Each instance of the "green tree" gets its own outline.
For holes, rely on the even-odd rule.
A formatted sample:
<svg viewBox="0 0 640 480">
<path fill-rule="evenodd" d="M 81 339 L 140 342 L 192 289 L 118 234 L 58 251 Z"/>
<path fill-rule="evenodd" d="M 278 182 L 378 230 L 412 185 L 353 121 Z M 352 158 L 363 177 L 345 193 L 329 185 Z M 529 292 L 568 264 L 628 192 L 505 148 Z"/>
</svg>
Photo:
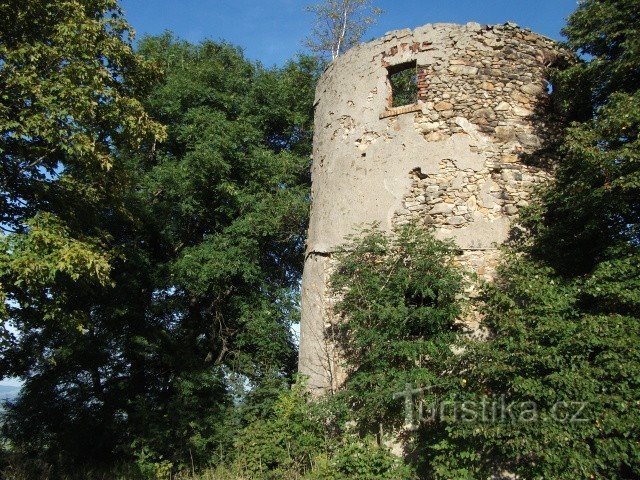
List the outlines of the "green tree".
<svg viewBox="0 0 640 480">
<path fill-rule="evenodd" d="M 352 432 L 339 434 L 332 430 L 327 418 L 327 403 L 312 399 L 303 381 L 298 380 L 291 389 L 281 391 L 269 412 L 244 428 L 237 437 L 236 445 L 242 452 L 232 466 L 237 478 L 265 479 L 302 478 L 309 480 L 386 480 L 408 479 L 413 477 L 409 468 L 386 448 L 378 445 L 372 437 L 360 438 Z"/>
<path fill-rule="evenodd" d="M 371 25 L 375 23 L 377 17 L 383 11 L 372 5 L 370 0 L 324 0 L 323 2 L 311 5 L 306 10 L 315 14 L 315 23 L 311 35 L 307 40 L 307 45 L 311 50 L 325 60 L 334 60 L 340 55 L 360 42 L 364 34 Z"/>
<path fill-rule="evenodd" d="M 425 428 L 423 441 L 427 448 L 428 465 L 437 478 L 485 478 L 489 474 L 506 470 L 525 478 L 583 479 L 594 478 L 639 478 L 640 370 L 640 238 L 638 228 L 640 173 L 640 69 L 640 5 L 637 1 L 587 0 L 570 17 L 565 31 L 569 46 L 587 59 L 554 75 L 556 97 L 570 123 L 564 136 L 554 182 L 540 194 L 539 203 L 524 215 L 522 223 L 529 233 L 515 242 L 494 285 L 487 287 L 484 310 L 491 335 L 487 342 L 471 342 L 452 370 L 466 382 L 465 388 L 449 391 L 460 401 L 505 398 L 507 403 L 531 407 L 521 402 L 534 402 L 536 419 L 522 422 L 522 417 L 470 422 L 450 421 Z"/>
<path fill-rule="evenodd" d="M 65 448 L 71 434 L 60 420 L 65 416 L 79 426 L 74 441 L 98 462 L 104 457 L 104 439 L 109 436 L 114 425 L 101 428 L 103 416 L 104 371 L 96 360 L 105 354 L 92 348 L 99 331 L 95 329 L 91 297 L 100 295 L 112 288 L 116 263 L 126 260 L 108 224 L 121 221 L 125 210 L 123 199 L 128 185 L 125 165 L 117 160 L 117 151 L 137 148 L 163 138 L 165 129 L 150 119 L 141 103 L 159 69 L 132 52 L 131 30 L 122 17 L 116 1 L 9 1 L 0 4 L 0 225 L 5 233 L 0 240 L 0 280 L 4 305 L 0 365 L 0 376 L 18 376 L 26 380 L 20 403 L 26 406 L 32 399 L 37 406 L 20 418 L 31 433 L 11 435 L 17 449 L 30 444 L 40 456 L 47 450 Z M 73 402 L 80 397 L 87 403 L 83 414 Z M 60 434 L 55 445 L 50 427 Z M 84 355 L 76 355 L 81 349 L 70 347 L 84 345 Z M 55 371 L 65 371 L 64 375 L 51 374 Z"/>
<path fill-rule="evenodd" d="M 2 268 L 4 297 L 13 305 L 19 305 L 59 274 L 66 277 L 101 284 L 108 283 L 109 259 L 114 255 L 110 238 L 99 226 L 100 204 L 109 203 L 117 210 L 120 201 L 114 188 L 121 174 L 113 155 L 115 148 L 135 148 L 143 143 L 164 136 L 162 127 L 149 119 L 139 100 L 150 87 L 150 79 L 158 73 L 152 65 L 133 53 L 130 43 L 131 30 L 121 16 L 115 0 L 85 2 L 71 1 L 50 2 L 30 0 L 3 2 L 0 8 L 0 150 L 2 166 L 0 173 L 0 226 L 7 235 L 2 238 L 2 252 L 12 252 L 13 259 L 3 258 Z M 51 291 L 48 298 L 32 298 L 28 303 L 40 303 L 41 311 L 57 309 L 58 299 L 68 293 Z"/>
<path fill-rule="evenodd" d="M 457 318 L 462 314 L 462 305 L 459 300 L 464 284 L 461 272 L 453 264 L 455 251 L 450 244 L 439 241 L 424 227 L 410 225 L 398 229 L 390 236 L 377 229 L 365 230 L 344 247 L 344 252 L 338 255 L 335 273 L 331 277 L 332 292 L 338 299 L 335 309 L 338 321 L 332 334 L 344 355 L 347 371 L 344 389 L 337 396 L 336 400 L 350 406 L 350 415 L 365 432 L 378 434 L 380 424 L 389 430 L 400 427 L 405 419 L 404 403 L 393 394 L 405 391 L 407 383 L 415 388 L 437 385 L 441 388 L 449 381 L 445 373 L 448 358 L 452 356 L 452 347 L 458 339 Z"/>
<path fill-rule="evenodd" d="M 589 273 L 601 262 L 611 258 L 625 258 L 623 251 L 633 253 L 639 237 L 638 220 L 640 213 L 640 179 L 638 131 L 640 123 L 640 99 L 638 62 L 640 58 L 638 1 L 584 1 L 571 16 L 564 30 L 569 46 L 589 59 L 554 75 L 560 104 L 570 120 L 575 121 L 568 130 L 561 148 L 562 158 L 556 176 L 556 186 L 548 190 L 543 197 L 542 208 L 528 226 L 533 229 L 536 255 L 546 258 L 561 272 L 569 275 Z M 574 85 L 582 85 L 585 89 L 576 91 Z"/>
<path fill-rule="evenodd" d="M 5 23 L 18 11 L 20 21 L 2 30 L 18 37 L 31 28 L 33 37 L 21 43 L 8 37 L 1 78 L 9 84 L 27 85 L 44 100 L 19 90 L 3 99 L 14 104 L 6 122 L 29 116 L 38 105 L 32 128 L 45 128 L 49 119 L 59 137 L 42 139 L 38 131 L 7 131 L 3 138 L 5 174 L 22 172 L 22 183 L 6 180 L 16 190 L 7 193 L 5 224 L 13 231 L 3 239 L 1 274 L 8 302 L 7 320 L 18 333 L 2 346 L 2 374 L 18 376 L 26 381 L 21 395 L 7 412 L 5 430 L 20 463 L 32 461 L 52 470 L 53 476 L 89 477 L 91 470 L 112 470 L 115 463 L 131 464 L 136 456 L 144 472 L 156 467 L 176 470 L 220 460 L 219 451 L 230 446 L 236 425 L 234 382 L 272 399 L 271 388 L 294 370 L 296 354 L 289 327 L 297 315 L 295 290 L 301 267 L 308 202 L 311 113 L 317 62 L 304 58 L 273 70 L 248 62 L 237 48 L 209 41 L 197 46 L 165 36 L 142 40 L 139 55 L 131 50 L 126 24 L 113 2 L 57 2 L 55 7 L 30 1 L 6 7 Z M 42 76 L 23 75 L 9 70 L 14 63 Z M 60 150 L 41 160 L 51 143 Z M 154 64 L 167 69 L 159 79 Z M 51 55 L 28 53 L 34 51 L 53 49 Z"/>
<path fill-rule="evenodd" d="M 533 260 L 514 257 L 510 256 L 500 271 L 500 278 L 486 290 L 485 323 L 492 335 L 488 341 L 470 342 L 450 369 L 463 387 L 450 389 L 445 400 L 458 402 L 474 412 L 465 417 L 443 418 L 438 424 L 425 425 L 420 443 L 425 446 L 426 470 L 435 472 L 435 478 L 484 478 L 506 470 L 525 478 L 587 479 L 592 478 L 637 478 L 639 421 L 638 404 L 640 357 L 637 346 L 640 335 L 638 316 L 638 272 L 624 279 L 625 290 L 617 292 L 608 275 L 611 271 L 604 265 L 586 280 L 562 278 L 550 267 Z"/>
<path fill-rule="evenodd" d="M 236 447 L 244 452 L 235 459 L 235 468 L 254 479 L 266 479 L 295 478 L 303 475 L 311 470 L 316 456 L 326 451 L 328 447 L 323 424 L 316 405 L 310 404 L 309 393 L 301 381 L 292 386 L 290 391 L 285 390 L 280 392 L 272 408 L 261 418 L 256 418 L 241 431 L 236 441 Z"/>
<path fill-rule="evenodd" d="M 296 351 L 289 327 L 297 318 L 297 283 L 301 272 L 308 208 L 312 105 L 318 63 L 304 57 L 279 69 L 268 70 L 247 61 L 237 47 L 208 41 L 196 46 L 165 36 L 144 39 L 139 46 L 143 56 L 167 64 L 167 80 L 148 97 L 147 106 L 152 115 L 168 125 L 168 138 L 149 156 L 140 157 L 140 203 L 144 205 L 145 231 L 152 232 L 158 256 L 155 262 L 153 311 L 164 319 L 161 341 L 150 346 L 152 355 L 167 367 L 154 383 L 168 387 L 168 392 L 139 405 L 141 418 L 155 411 L 156 419 L 146 421 L 146 430 L 141 435 L 149 448 L 178 464 L 190 464 L 192 454 L 198 464 L 206 464 L 212 452 L 232 446 L 220 434 L 227 430 L 223 415 L 212 411 L 211 406 L 219 403 L 222 410 L 231 392 L 203 391 L 201 377 L 216 375 L 229 390 L 229 376 L 240 376 L 240 382 L 251 387 L 246 403 L 260 411 L 262 402 L 272 402 L 284 378 L 295 371 Z M 181 426 L 181 436 L 165 421 L 167 401 L 187 396 L 195 403 L 186 413 L 178 403 L 172 416 Z M 179 378 L 193 383 L 194 391 L 179 390 Z"/>
</svg>

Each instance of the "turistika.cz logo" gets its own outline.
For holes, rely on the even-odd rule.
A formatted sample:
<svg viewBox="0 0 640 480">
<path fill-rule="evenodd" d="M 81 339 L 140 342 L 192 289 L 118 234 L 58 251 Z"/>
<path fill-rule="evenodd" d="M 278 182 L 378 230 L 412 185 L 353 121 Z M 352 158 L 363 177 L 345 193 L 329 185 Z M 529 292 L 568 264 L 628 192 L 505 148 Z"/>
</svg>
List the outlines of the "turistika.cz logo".
<svg viewBox="0 0 640 480">
<path fill-rule="evenodd" d="M 550 421 L 564 423 L 588 422 L 586 413 L 588 402 L 580 401 L 559 401 L 546 408 L 540 408 L 535 401 L 510 401 L 505 395 L 495 396 L 485 396 L 477 400 L 460 400 L 456 398 L 452 399 L 440 400 L 435 396 L 431 395 L 431 401 L 427 404 L 426 400 L 427 394 L 434 386 L 415 388 L 410 384 L 406 384 L 404 390 L 393 395 L 393 399 L 404 399 L 404 428 L 408 430 L 416 430 L 423 424 L 440 421 L 449 423 L 456 422 L 475 423 L 524 422 Z"/>
</svg>

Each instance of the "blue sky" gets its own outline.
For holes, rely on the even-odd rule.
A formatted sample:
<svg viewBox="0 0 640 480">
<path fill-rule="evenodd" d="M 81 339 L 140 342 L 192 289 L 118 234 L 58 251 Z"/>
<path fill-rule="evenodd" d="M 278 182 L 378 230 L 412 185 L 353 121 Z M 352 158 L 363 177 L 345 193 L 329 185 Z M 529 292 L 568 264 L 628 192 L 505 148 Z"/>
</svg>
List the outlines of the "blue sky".
<svg viewBox="0 0 640 480">
<path fill-rule="evenodd" d="M 303 41 L 313 24 L 313 16 L 304 9 L 317 0 L 120 0 L 127 18 L 137 32 L 139 37 L 145 34 L 158 34 L 168 29 L 184 39 L 194 42 L 207 38 L 226 40 L 243 48 L 250 59 L 259 60 L 266 65 L 281 64 L 303 49 Z M 576 8 L 577 0 L 378 0 L 373 3 L 386 11 L 364 39 L 374 38 L 395 29 L 419 26 L 428 23 L 442 22 L 465 23 L 472 20 L 481 23 L 502 23 L 509 20 L 556 39 L 561 39 L 560 31 L 568 14 Z"/>
</svg>

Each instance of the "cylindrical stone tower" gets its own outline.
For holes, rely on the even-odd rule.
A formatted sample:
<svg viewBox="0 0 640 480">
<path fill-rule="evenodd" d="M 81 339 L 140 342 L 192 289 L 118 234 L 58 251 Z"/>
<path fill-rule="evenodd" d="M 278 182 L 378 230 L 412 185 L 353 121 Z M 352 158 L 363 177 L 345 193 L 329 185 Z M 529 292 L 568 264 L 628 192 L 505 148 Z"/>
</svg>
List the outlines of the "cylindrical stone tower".
<svg viewBox="0 0 640 480">
<path fill-rule="evenodd" d="M 544 145 L 552 131 L 548 117 L 548 89 L 545 75 L 547 67 L 562 54 L 553 41 L 511 24 L 488 26 L 471 23 L 463 26 L 450 24 L 426 25 L 415 30 L 392 31 L 382 38 L 354 48 L 332 63 L 320 80 L 316 92 L 314 150 L 312 173 L 312 207 L 302 288 L 302 312 L 299 371 L 309 377 L 309 389 L 319 392 L 337 388 L 343 379 L 340 356 L 324 333 L 333 320 L 326 286 L 332 254 L 344 243 L 346 236 L 375 221 L 386 230 L 414 218 L 434 226 L 437 237 L 453 239 L 460 248 L 460 263 L 483 278 L 490 279 L 497 262 L 498 246 L 506 240 L 513 217 L 528 201 L 533 186 L 549 177 L 544 166 Z"/>
</svg>

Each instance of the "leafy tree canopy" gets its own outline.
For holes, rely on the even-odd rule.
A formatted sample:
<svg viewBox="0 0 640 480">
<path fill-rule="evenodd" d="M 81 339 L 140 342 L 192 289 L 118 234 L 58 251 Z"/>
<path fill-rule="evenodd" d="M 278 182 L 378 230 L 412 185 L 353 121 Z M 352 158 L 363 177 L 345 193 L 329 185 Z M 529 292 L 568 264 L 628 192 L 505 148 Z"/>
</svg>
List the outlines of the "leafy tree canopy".
<svg viewBox="0 0 640 480">
<path fill-rule="evenodd" d="M 247 61 L 237 47 L 208 41 L 196 46 L 167 35 L 143 39 L 136 54 L 131 49 L 129 31 L 114 1 L 56 2 L 54 6 L 36 0 L 3 5 L 3 23 L 16 16 L 19 21 L 2 25 L 2 51 L 3 115 L 3 224 L 6 228 L 0 264 L 8 321 L 14 332 L 3 345 L 2 374 L 21 377 L 25 382 L 22 394 L 8 409 L 4 432 L 25 465 L 29 459 L 46 469 L 52 466 L 54 475 L 89 475 L 82 469 L 112 468 L 115 462 L 129 463 L 134 455 L 172 470 L 212 462 L 212 453 L 227 449 L 238 419 L 229 409 L 247 387 L 272 386 L 293 371 L 296 353 L 289 326 L 297 316 L 295 290 L 301 266 L 308 202 L 311 113 L 317 63 L 305 57 L 273 70 Z"/>
<path fill-rule="evenodd" d="M 411 225 L 398 228 L 393 234 L 386 234 L 376 228 L 365 230 L 345 245 L 343 253 L 338 255 L 335 272 L 331 275 L 331 289 L 337 301 L 335 308 L 335 324 L 328 334 L 338 346 L 346 368 L 346 378 L 343 389 L 337 395 L 336 402 L 350 406 L 349 418 L 354 419 L 364 432 L 379 433 L 380 423 L 386 428 L 397 429 L 405 419 L 402 402 L 394 395 L 405 390 L 407 384 L 420 388 L 449 382 L 445 372 L 448 358 L 453 355 L 452 348 L 457 341 L 460 329 L 456 322 L 462 312 L 460 299 L 464 284 L 461 272 L 453 263 L 455 252 L 451 244 L 436 240 L 425 227 Z"/>
</svg>

